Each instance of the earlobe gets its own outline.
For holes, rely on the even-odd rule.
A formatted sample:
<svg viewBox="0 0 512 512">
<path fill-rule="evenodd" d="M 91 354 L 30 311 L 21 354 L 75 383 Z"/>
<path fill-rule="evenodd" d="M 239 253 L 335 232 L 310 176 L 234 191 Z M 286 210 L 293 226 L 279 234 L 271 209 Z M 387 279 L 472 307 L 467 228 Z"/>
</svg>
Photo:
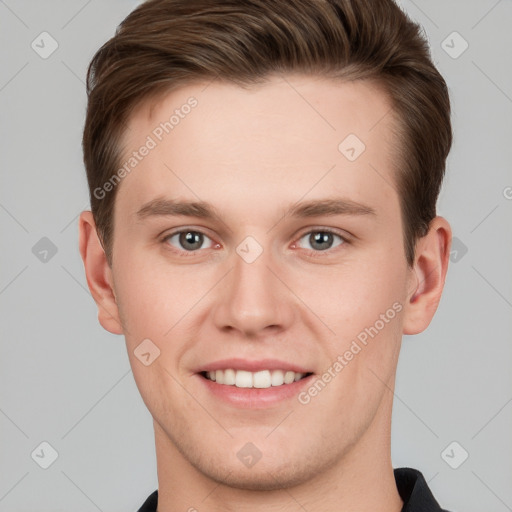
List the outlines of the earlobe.
<svg viewBox="0 0 512 512">
<path fill-rule="evenodd" d="M 97 234 L 95 222 L 91 211 L 83 211 L 80 216 L 79 223 L 79 246 L 80 252 L 84 265 L 87 282 L 92 296 L 96 303 L 98 308 L 98 319 L 103 328 L 114 334 L 123 334 L 120 318 L 113 285 L 112 272 L 107 260 L 103 247 Z"/>
<path fill-rule="evenodd" d="M 438 307 L 444 286 L 449 260 L 450 248 L 452 236 L 450 225 L 444 218 L 438 216 L 431 221 L 428 233 L 417 242 L 416 247 L 414 267 L 410 270 L 411 274 L 405 307 L 403 327 L 403 333 L 408 335 L 420 333 L 428 327 Z"/>
</svg>

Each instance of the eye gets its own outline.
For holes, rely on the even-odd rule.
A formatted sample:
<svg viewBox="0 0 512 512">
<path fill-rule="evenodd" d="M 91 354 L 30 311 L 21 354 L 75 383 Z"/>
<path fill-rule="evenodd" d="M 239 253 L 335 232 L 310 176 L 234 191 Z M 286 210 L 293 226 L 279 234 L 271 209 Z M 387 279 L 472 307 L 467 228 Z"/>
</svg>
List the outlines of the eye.
<svg viewBox="0 0 512 512">
<path fill-rule="evenodd" d="M 320 230 L 311 231 L 307 233 L 299 239 L 298 245 L 303 248 L 317 252 L 322 251 L 326 251 L 347 242 L 345 238 L 340 235 L 329 230 L 322 229 Z M 301 244 L 306 243 L 306 248 Z M 336 239 L 340 240 L 336 243 Z"/>
<path fill-rule="evenodd" d="M 184 250 L 188 252 L 194 252 L 200 249 L 211 248 L 214 244 L 211 239 L 201 232 L 192 230 L 183 230 L 172 234 L 165 237 L 163 241 L 171 245 L 179 250 Z M 208 245 L 204 246 L 205 241 Z"/>
</svg>

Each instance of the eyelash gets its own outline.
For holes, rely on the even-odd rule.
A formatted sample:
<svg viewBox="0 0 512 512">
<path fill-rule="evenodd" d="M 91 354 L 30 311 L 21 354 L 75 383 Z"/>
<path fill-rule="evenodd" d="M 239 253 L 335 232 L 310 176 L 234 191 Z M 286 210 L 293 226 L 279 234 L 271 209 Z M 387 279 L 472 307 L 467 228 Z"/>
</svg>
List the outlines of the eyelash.
<svg viewBox="0 0 512 512">
<path fill-rule="evenodd" d="M 323 251 L 319 251 L 304 249 L 312 257 L 321 257 L 326 254 L 330 254 L 337 249 L 347 244 L 350 244 L 350 240 L 345 236 L 334 230 L 329 228 L 316 228 L 304 232 L 297 238 L 297 242 L 292 243 L 295 245 L 305 236 L 314 233 L 329 233 L 338 237 L 343 241 L 340 244 L 333 248 L 327 249 Z M 172 246 L 168 243 L 169 239 L 176 235 L 189 232 L 202 234 L 205 237 L 210 239 L 214 246 L 219 245 L 210 238 L 207 234 L 200 230 L 196 229 L 182 229 L 165 235 L 161 241 L 172 251 L 176 253 L 181 257 L 194 257 L 201 249 L 192 251 L 180 250 Z"/>
</svg>

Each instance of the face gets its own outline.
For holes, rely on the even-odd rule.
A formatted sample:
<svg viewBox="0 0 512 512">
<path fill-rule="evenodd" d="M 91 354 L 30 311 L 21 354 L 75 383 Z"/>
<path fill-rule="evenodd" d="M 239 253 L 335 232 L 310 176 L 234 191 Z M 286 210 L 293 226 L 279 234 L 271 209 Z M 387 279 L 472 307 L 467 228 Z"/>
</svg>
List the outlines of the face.
<svg viewBox="0 0 512 512">
<path fill-rule="evenodd" d="M 136 384 L 155 421 L 157 448 L 172 451 L 181 464 L 188 464 L 211 479 L 241 488 L 270 489 L 303 482 L 379 441 L 376 434 L 389 422 L 391 407 L 387 386 L 393 384 L 411 275 L 405 259 L 399 198 L 395 190 L 392 117 L 387 97 L 372 84 L 363 82 L 344 83 L 304 76 L 274 77 L 264 85 L 245 89 L 225 83 L 196 84 L 176 90 L 157 103 L 134 111 L 125 139 L 127 170 L 117 191 L 114 220 L 112 283 Z"/>
</svg>

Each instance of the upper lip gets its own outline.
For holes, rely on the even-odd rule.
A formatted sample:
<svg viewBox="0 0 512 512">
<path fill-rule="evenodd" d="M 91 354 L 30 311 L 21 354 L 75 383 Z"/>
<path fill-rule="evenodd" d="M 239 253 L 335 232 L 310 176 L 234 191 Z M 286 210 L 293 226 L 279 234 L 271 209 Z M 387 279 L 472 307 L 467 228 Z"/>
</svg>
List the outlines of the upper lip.
<svg viewBox="0 0 512 512">
<path fill-rule="evenodd" d="M 277 370 L 292 371 L 296 373 L 311 373 L 311 371 L 299 365 L 284 361 L 275 359 L 270 359 L 250 360 L 238 358 L 232 358 L 215 361 L 211 363 L 207 363 L 196 370 L 197 373 L 204 372 L 229 369 L 242 370 L 253 372 L 256 372 L 264 370 Z"/>
</svg>

